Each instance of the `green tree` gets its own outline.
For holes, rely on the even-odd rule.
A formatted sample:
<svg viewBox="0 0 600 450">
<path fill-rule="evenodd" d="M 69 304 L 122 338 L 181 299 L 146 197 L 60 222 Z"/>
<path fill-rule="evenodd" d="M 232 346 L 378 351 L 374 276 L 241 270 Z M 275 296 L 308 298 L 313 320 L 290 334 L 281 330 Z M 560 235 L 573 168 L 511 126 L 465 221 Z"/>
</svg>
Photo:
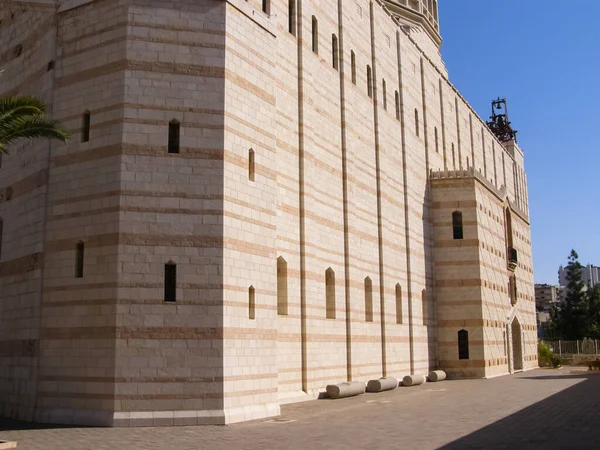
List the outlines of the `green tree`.
<svg viewBox="0 0 600 450">
<path fill-rule="evenodd" d="M 598 285 L 593 288 L 587 291 L 588 314 L 587 316 L 588 320 L 588 324 L 586 336 L 595 339 L 600 339 L 600 286 Z"/>
<path fill-rule="evenodd" d="M 57 121 L 51 120 L 45 118 L 45 104 L 36 98 L 23 96 L 25 97 L 10 97 L 0 98 L 0 153 L 8 153 L 8 146 L 19 138 L 50 138 L 59 140 L 63 142 L 67 142 L 70 136 L 68 131 Z"/>
<path fill-rule="evenodd" d="M 589 328 L 588 315 L 588 300 L 585 291 L 585 285 L 582 280 L 582 266 L 578 260 L 578 255 L 575 250 L 572 250 L 570 255 L 568 264 L 566 268 L 567 290 L 564 303 L 560 309 L 558 316 L 558 328 L 561 336 L 565 339 L 572 340 L 583 339 Z"/>
</svg>

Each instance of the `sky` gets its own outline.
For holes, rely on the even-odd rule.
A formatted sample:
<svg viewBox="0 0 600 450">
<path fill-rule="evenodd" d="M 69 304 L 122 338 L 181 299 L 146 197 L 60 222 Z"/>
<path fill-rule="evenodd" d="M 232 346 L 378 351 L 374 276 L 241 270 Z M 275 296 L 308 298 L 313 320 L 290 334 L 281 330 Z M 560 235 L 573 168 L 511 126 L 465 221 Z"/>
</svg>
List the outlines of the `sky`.
<svg viewBox="0 0 600 450">
<path fill-rule="evenodd" d="M 600 265 L 600 36 L 597 30 L 600 13 L 600 0 L 494 0 L 439 0 L 440 32 L 443 38 L 442 53 L 451 81 L 481 117 L 487 120 L 491 113 L 491 100 L 500 96 L 507 99 L 510 119 L 514 128 L 518 130 L 518 142 L 525 154 L 525 166 L 528 178 L 529 200 L 535 283 L 558 284 L 557 270 L 560 264 L 566 265 L 570 249 L 576 249 L 582 264 Z M 566 2 L 573 8 L 565 8 Z"/>
</svg>

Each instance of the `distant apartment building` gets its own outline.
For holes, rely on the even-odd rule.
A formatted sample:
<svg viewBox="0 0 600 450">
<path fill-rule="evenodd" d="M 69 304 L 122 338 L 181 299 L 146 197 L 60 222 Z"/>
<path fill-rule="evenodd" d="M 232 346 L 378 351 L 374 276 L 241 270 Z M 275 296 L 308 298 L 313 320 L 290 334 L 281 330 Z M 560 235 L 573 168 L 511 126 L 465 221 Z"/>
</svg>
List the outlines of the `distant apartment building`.
<svg viewBox="0 0 600 450">
<path fill-rule="evenodd" d="M 586 286 L 590 288 L 600 284 L 600 267 L 589 264 L 582 268 L 582 280 Z M 559 286 L 566 287 L 568 283 L 567 278 L 567 269 L 561 265 L 558 270 Z"/>
<path fill-rule="evenodd" d="M 558 303 L 563 299 L 563 293 L 567 290 L 560 286 L 545 284 L 535 284 L 534 288 L 535 292 L 536 313 L 536 317 L 538 333 L 538 338 L 544 338 L 548 323 L 550 323 L 552 307 Z"/>
<path fill-rule="evenodd" d="M 534 288 L 535 292 L 535 296 L 536 308 L 537 311 L 550 311 L 553 305 L 557 303 L 560 299 L 561 286 L 559 286 L 544 284 L 535 284 Z"/>
</svg>

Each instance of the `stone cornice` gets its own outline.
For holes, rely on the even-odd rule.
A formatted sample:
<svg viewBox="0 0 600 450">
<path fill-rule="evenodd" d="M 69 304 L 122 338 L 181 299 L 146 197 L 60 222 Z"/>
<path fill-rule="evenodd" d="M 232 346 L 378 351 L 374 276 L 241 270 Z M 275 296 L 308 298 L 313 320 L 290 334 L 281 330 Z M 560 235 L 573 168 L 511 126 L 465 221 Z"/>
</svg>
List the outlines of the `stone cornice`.
<svg viewBox="0 0 600 450">
<path fill-rule="evenodd" d="M 399 17 L 415 25 L 421 26 L 428 34 L 439 48 L 442 43 L 442 37 L 423 13 L 398 3 L 397 1 L 389 0 L 384 0 L 385 5 L 390 13 L 395 16 Z"/>
</svg>

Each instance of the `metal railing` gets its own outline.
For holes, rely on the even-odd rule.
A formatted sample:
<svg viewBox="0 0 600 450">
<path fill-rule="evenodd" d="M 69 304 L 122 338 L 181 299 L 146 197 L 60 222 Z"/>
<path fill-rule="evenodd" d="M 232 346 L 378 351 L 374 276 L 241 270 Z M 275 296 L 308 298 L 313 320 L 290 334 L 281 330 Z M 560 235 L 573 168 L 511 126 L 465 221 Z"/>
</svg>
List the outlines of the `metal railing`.
<svg viewBox="0 0 600 450">
<path fill-rule="evenodd" d="M 573 341 L 563 340 L 542 340 L 543 343 L 549 346 L 554 353 L 560 356 L 579 355 L 600 355 L 600 340 L 585 339 L 583 340 L 577 340 Z"/>
</svg>

